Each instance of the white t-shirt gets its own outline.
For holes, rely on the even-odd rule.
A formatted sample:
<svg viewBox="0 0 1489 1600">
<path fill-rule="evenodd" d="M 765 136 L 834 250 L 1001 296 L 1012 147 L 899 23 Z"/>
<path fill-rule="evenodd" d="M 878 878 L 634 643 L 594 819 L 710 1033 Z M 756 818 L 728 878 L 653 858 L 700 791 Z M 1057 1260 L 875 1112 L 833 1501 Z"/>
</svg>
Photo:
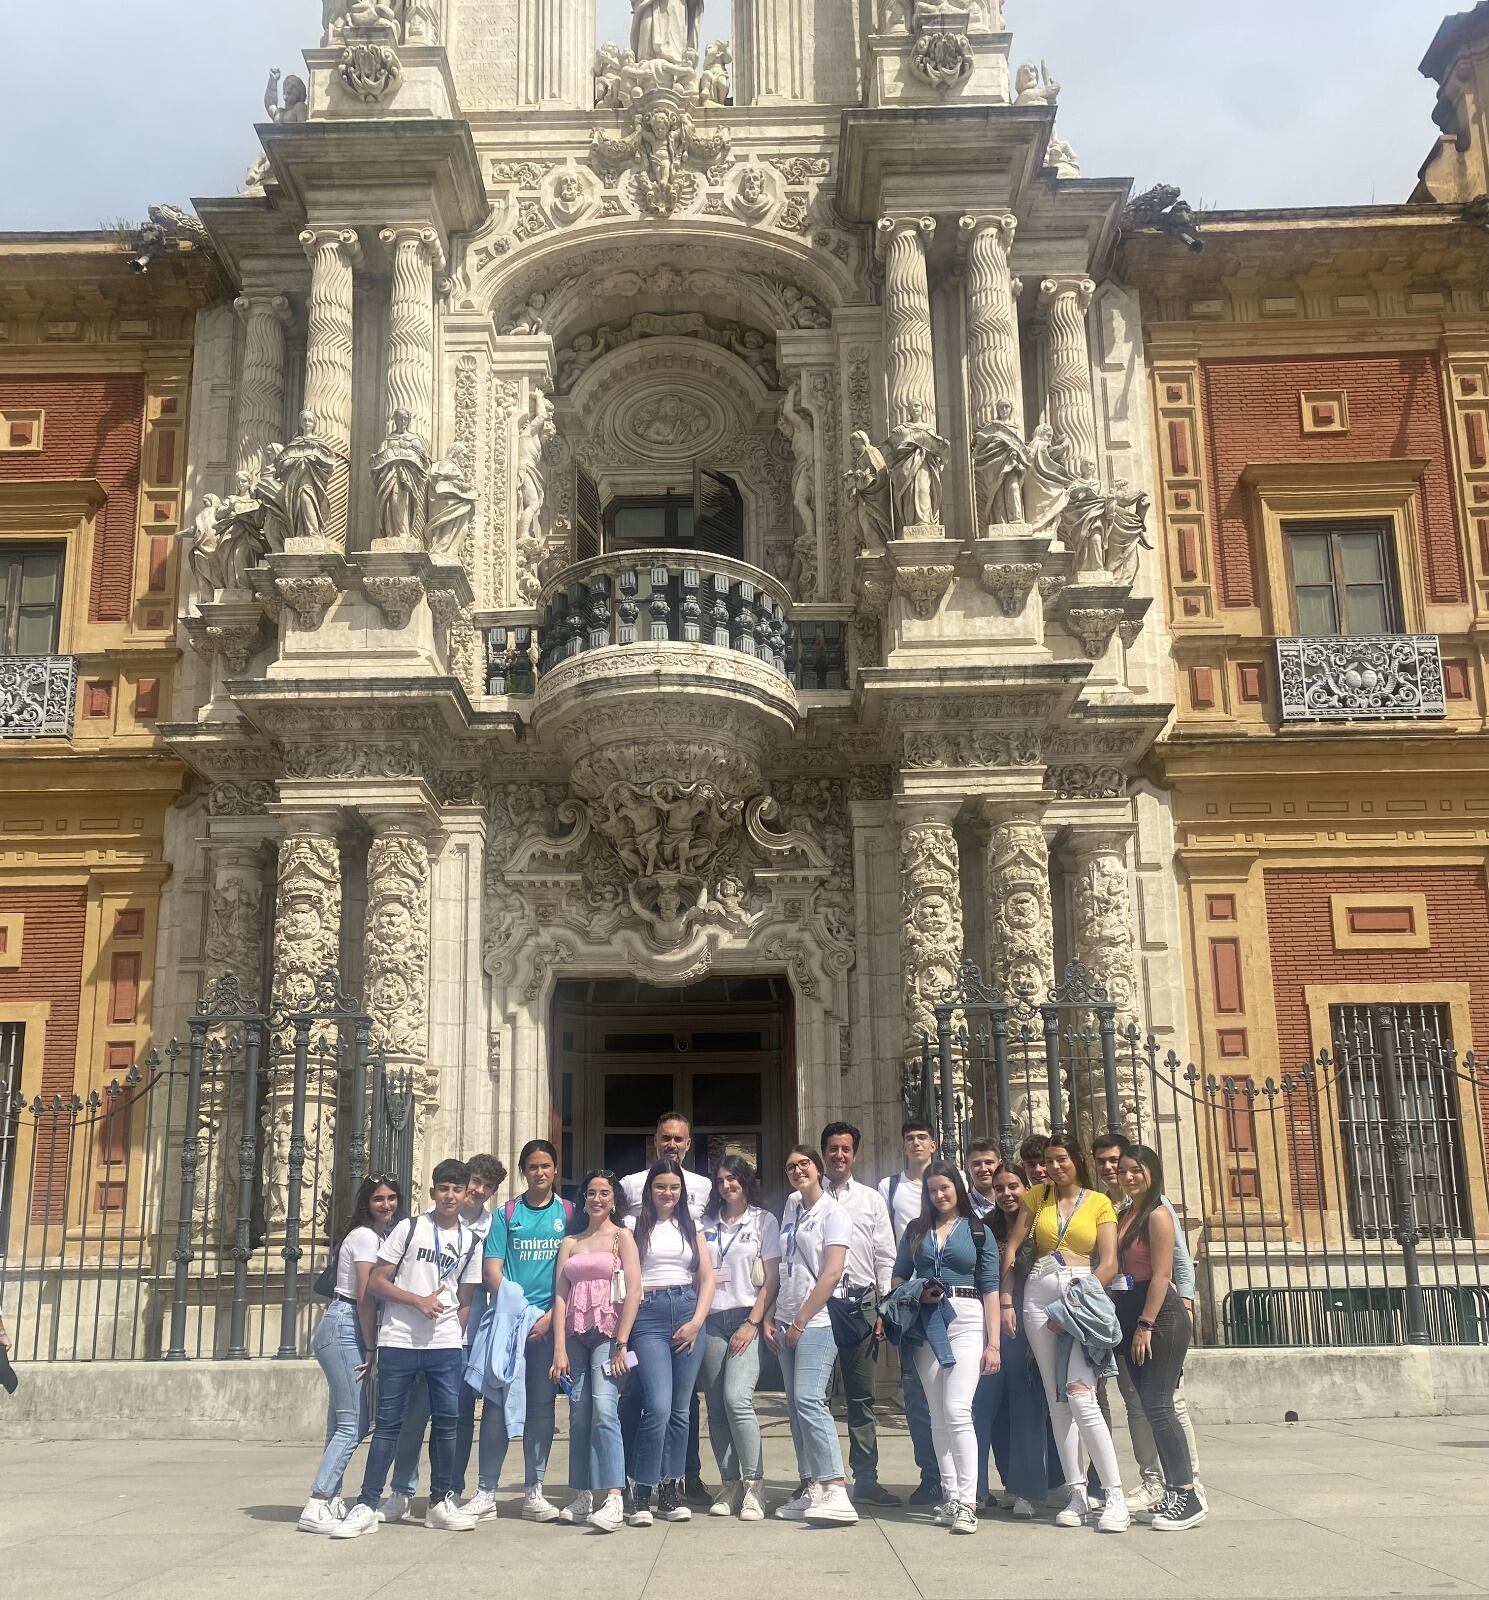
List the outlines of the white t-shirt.
<svg viewBox="0 0 1489 1600">
<path fill-rule="evenodd" d="M 910 1178 L 901 1171 L 897 1185 L 893 1178 L 884 1178 L 878 1185 L 878 1191 L 889 1207 L 895 1240 L 899 1242 L 908 1227 L 920 1214 L 922 1207 L 923 1180 Z M 893 1184 L 894 1194 L 891 1204 L 890 1191 Z"/>
<path fill-rule="evenodd" d="M 651 1231 L 642 1263 L 641 1287 L 643 1291 L 693 1285 L 696 1268 L 695 1252 L 683 1236 L 681 1228 L 675 1220 L 667 1219 L 656 1224 Z M 634 1232 L 639 1219 L 627 1217 L 624 1224 Z"/>
<path fill-rule="evenodd" d="M 853 1225 L 850 1215 L 840 1203 L 825 1193 L 810 1210 L 804 1212 L 799 1195 L 793 1195 L 787 1202 L 781 1225 L 782 1245 L 780 1287 L 774 1313 L 775 1320 L 782 1325 L 792 1322 L 811 1295 L 822 1273 L 825 1250 L 832 1246 L 848 1246 L 852 1243 Z M 830 1326 L 830 1315 L 825 1307 L 815 1314 L 805 1326 L 814 1328 Z"/>
<path fill-rule="evenodd" d="M 353 1301 L 357 1299 L 357 1263 L 376 1261 L 382 1240 L 374 1229 L 364 1225 L 350 1230 L 343 1240 L 338 1254 L 335 1287 L 335 1293 Z"/>
<path fill-rule="evenodd" d="M 689 1209 L 695 1225 L 701 1222 L 712 1191 L 711 1181 L 707 1176 L 684 1169 L 685 1188 Z M 624 1212 L 629 1219 L 639 1216 L 648 1168 L 630 1174 L 623 1178 L 620 1186 Z"/>
<path fill-rule="evenodd" d="M 718 1312 L 752 1307 L 759 1292 L 752 1282 L 752 1268 L 756 1261 L 779 1260 L 781 1252 L 779 1225 L 774 1217 L 755 1206 L 750 1206 L 738 1222 L 731 1224 L 720 1218 L 709 1218 L 703 1226 L 703 1236 L 709 1246 L 717 1285 L 711 1309 Z"/>
<path fill-rule="evenodd" d="M 393 1265 L 397 1287 L 422 1296 L 441 1290 L 443 1308 L 437 1318 L 429 1318 L 419 1308 L 398 1302 L 386 1301 L 377 1341 L 380 1347 L 411 1349 L 461 1348 L 463 1340 L 458 1311 L 458 1286 L 479 1284 L 483 1274 L 481 1244 L 470 1224 L 458 1219 L 455 1228 L 437 1228 L 430 1212 L 397 1224 L 380 1247 L 377 1260 Z M 405 1256 L 410 1229 L 416 1230 Z"/>
</svg>

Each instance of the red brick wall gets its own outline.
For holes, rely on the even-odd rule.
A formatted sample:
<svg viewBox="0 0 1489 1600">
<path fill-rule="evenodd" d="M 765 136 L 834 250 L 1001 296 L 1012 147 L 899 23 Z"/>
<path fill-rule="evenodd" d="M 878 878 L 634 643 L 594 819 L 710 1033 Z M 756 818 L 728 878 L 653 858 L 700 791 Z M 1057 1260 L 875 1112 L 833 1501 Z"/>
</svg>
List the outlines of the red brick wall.
<svg viewBox="0 0 1489 1600">
<path fill-rule="evenodd" d="M 1489 896 L 1484 871 L 1465 868 L 1268 870 L 1264 873 L 1280 1072 L 1296 1072 L 1314 1053 L 1304 995 L 1305 986 L 1324 986 L 1448 982 L 1469 984 L 1472 1039 L 1453 1039 L 1460 1055 L 1475 1047 L 1481 1059 L 1489 1049 Z M 1330 896 L 1336 894 L 1403 894 L 1425 895 L 1431 946 L 1424 950 L 1337 951 L 1333 941 Z M 1290 1130 L 1295 1198 L 1316 1204 L 1317 1170 L 1315 1134 L 1301 1111 Z M 1481 1098 L 1479 1109 L 1482 1135 L 1489 1140 L 1489 1099 Z M 1484 1171 L 1471 1151 L 1467 1160 L 1471 1173 Z M 1323 1107 L 1337 1111 L 1337 1102 L 1324 1095 Z M 1334 1177 L 1327 1173 L 1324 1180 L 1333 1193 Z"/>
<path fill-rule="evenodd" d="M 0 913 L 23 916 L 21 968 L 0 970 L 0 1016 L 6 1002 L 50 1002 L 41 1085 L 27 1085 L 28 1093 L 70 1094 L 73 1090 L 79 1020 L 86 898 L 84 889 L 14 889 L 0 890 Z"/>
<path fill-rule="evenodd" d="M 1203 387 L 1217 530 L 1217 569 L 1222 607 L 1239 608 L 1257 605 L 1258 585 L 1254 564 L 1261 532 L 1248 527 L 1248 497 L 1239 481 L 1246 466 L 1261 462 L 1342 462 L 1416 457 L 1430 461 L 1418 492 L 1418 518 L 1428 603 L 1455 603 L 1465 598 L 1461 545 L 1452 503 L 1449 441 L 1443 411 L 1438 361 L 1428 353 L 1306 360 L 1287 358 L 1218 360 L 1204 364 Z M 1299 398 L 1301 390 L 1346 390 L 1351 431 L 1341 435 L 1304 435 Z"/>
<path fill-rule="evenodd" d="M 122 621 L 128 617 L 132 589 L 143 432 L 144 380 L 139 374 L 116 375 L 19 375 L 0 377 L 0 406 L 45 410 L 42 452 L 0 454 L 0 486 L 7 480 L 95 478 L 108 496 L 100 514 L 89 588 L 89 618 L 93 621 Z"/>
</svg>

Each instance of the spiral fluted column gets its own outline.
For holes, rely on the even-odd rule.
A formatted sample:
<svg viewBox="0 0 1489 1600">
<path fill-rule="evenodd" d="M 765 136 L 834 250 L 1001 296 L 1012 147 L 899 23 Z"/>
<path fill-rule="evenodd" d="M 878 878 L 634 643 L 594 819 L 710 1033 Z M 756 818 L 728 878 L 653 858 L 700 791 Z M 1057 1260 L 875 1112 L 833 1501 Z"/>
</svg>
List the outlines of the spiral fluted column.
<svg viewBox="0 0 1489 1600">
<path fill-rule="evenodd" d="M 239 397 L 239 434 L 236 468 L 253 479 L 258 478 L 270 444 L 284 442 L 285 331 L 292 317 L 290 303 L 283 294 L 244 291 L 233 303 L 246 331 Z"/>
<path fill-rule="evenodd" d="M 1082 461 L 1098 462 L 1098 449 L 1086 317 L 1095 292 L 1095 282 L 1082 276 L 1044 279 L 1040 288 L 1040 304 L 1046 315 L 1046 373 L 1049 420 L 1056 433 L 1069 442 L 1069 459 L 1077 468 Z"/>
<path fill-rule="evenodd" d="M 934 235 L 935 221 L 928 216 L 913 219 L 884 217 L 878 223 L 880 249 L 885 266 L 884 317 L 890 424 L 892 428 L 914 420 L 918 401 L 922 419 L 933 426 L 936 420 L 934 358 L 926 267 L 926 249 Z"/>
<path fill-rule="evenodd" d="M 428 444 L 433 438 L 433 373 L 435 338 L 434 274 L 444 266 L 444 255 L 435 232 L 428 228 L 384 229 L 379 240 L 391 249 L 393 261 L 385 416 L 389 419 L 400 409 L 410 413 L 410 430 Z"/>
<path fill-rule="evenodd" d="M 304 407 L 315 414 L 315 433 L 339 459 L 329 485 L 323 530 L 327 543 L 338 551 L 346 548 L 349 462 L 352 430 L 354 362 L 354 270 L 361 258 L 356 232 L 345 229 L 307 229 L 299 238 L 311 262 L 312 273 L 307 316 L 307 339 Z"/>
<path fill-rule="evenodd" d="M 996 421 L 998 402 L 1007 401 L 1019 426 L 1023 416 L 1021 370 L 1016 297 L 1021 286 L 1011 275 L 1009 258 L 1018 222 L 1012 214 L 962 215 L 958 226 L 967 244 L 966 272 L 968 369 L 973 431 Z"/>
</svg>

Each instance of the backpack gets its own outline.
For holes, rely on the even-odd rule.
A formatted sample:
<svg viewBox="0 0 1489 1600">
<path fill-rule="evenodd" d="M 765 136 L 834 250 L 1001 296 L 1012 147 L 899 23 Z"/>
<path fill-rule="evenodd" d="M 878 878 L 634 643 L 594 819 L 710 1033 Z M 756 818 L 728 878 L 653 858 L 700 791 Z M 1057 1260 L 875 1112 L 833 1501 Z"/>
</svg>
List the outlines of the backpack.
<svg viewBox="0 0 1489 1600">
<path fill-rule="evenodd" d="M 429 1219 L 433 1213 L 425 1212 L 410 1219 L 411 1224 L 399 1257 L 392 1274 L 392 1280 L 396 1285 L 399 1274 L 409 1252 L 420 1220 Z M 485 1242 L 478 1236 L 473 1238 L 472 1242 L 454 1275 L 454 1281 L 458 1286 L 478 1246 Z"/>
</svg>

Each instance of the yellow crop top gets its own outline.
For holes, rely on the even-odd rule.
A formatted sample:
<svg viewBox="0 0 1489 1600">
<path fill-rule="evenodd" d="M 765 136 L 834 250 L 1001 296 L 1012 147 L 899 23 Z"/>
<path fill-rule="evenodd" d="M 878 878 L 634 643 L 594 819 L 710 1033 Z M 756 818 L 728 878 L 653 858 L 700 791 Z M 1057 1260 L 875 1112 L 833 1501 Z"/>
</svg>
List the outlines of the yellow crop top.
<svg viewBox="0 0 1489 1600">
<path fill-rule="evenodd" d="M 1098 1226 L 1104 1223 L 1116 1224 L 1116 1214 L 1110 1199 L 1099 1191 L 1086 1190 L 1065 1232 L 1062 1249 L 1090 1259 L 1096 1252 Z M 1043 1258 L 1055 1249 L 1060 1227 L 1058 1198 L 1049 1184 L 1034 1185 L 1025 1192 L 1022 1203 L 1034 1214 L 1033 1233 L 1036 1257 Z"/>
</svg>

